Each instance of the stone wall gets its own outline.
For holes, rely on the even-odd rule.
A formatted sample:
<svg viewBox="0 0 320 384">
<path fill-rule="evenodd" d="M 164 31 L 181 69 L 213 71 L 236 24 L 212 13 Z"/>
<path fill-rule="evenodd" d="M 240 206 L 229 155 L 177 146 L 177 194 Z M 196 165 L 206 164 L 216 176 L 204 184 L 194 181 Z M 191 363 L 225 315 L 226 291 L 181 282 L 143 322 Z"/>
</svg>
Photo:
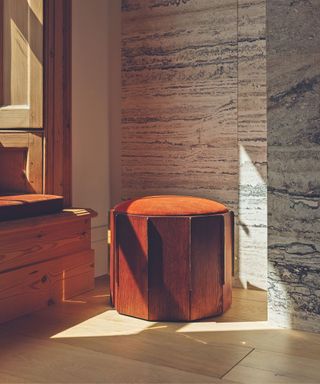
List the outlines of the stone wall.
<svg viewBox="0 0 320 384">
<path fill-rule="evenodd" d="M 280 325 L 309 330 L 320 330 L 320 151 L 320 2 L 316 0 L 267 0 L 267 47 L 268 99 L 268 217 L 269 307 L 269 318 Z"/>
<path fill-rule="evenodd" d="M 252 0 L 122 0 L 122 194 L 122 198 L 153 194 L 181 194 L 207 197 L 221 201 L 235 211 L 238 223 L 236 235 L 239 246 L 236 267 L 235 285 L 266 288 L 267 231 L 266 226 L 266 104 L 265 69 L 265 1 Z"/>
</svg>

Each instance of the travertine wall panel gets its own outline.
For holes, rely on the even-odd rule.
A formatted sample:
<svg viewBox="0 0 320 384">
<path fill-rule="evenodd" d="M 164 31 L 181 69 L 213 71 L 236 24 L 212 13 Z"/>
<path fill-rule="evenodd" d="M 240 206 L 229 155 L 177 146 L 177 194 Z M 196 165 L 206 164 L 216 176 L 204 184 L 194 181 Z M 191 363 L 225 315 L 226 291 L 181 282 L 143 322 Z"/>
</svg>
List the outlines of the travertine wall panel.
<svg viewBox="0 0 320 384">
<path fill-rule="evenodd" d="M 123 1 L 122 16 L 122 162 L 123 198 L 156 193 L 175 193 L 210 197 L 224 202 L 233 208 L 237 207 L 238 162 L 237 155 L 237 0 L 149 1 L 131 1 Z"/>
<path fill-rule="evenodd" d="M 122 4 L 122 198 L 152 194 L 183 194 L 207 197 L 224 202 L 239 215 L 236 235 L 239 242 L 239 258 L 236 262 L 236 285 L 247 286 L 247 282 L 259 288 L 266 288 L 266 137 L 265 34 L 265 1 L 253 0 L 125 0 Z"/>
<path fill-rule="evenodd" d="M 268 190 L 269 233 L 268 237 L 269 255 L 269 317 L 278 324 L 308 330 L 320 331 L 320 161 L 320 4 L 318 0 L 283 1 L 269 0 L 267 4 L 267 29 L 268 43 L 267 48 L 268 98 Z"/>
<path fill-rule="evenodd" d="M 238 8 L 238 127 L 239 163 L 239 215 L 238 219 L 239 237 L 239 253 L 238 274 L 241 285 L 250 286 L 266 289 L 267 281 L 267 188 L 266 184 L 267 172 L 266 93 L 266 13 L 265 0 L 238 0 Z"/>
</svg>

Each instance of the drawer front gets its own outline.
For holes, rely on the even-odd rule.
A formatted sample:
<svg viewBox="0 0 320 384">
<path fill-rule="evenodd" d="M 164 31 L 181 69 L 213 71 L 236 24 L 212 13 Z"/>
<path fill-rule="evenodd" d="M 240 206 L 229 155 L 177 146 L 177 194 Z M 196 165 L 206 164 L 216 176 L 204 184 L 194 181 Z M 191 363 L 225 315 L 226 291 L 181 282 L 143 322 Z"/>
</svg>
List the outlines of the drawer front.
<svg viewBox="0 0 320 384">
<path fill-rule="evenodd" d="M 41 263 L 39 263 L 12 271 L 0 274 L 0 323 L 4 322 L 25 314 L 44 308 L 49 305 L 63 301 L 88 290 L 93 289 L 94 285 L 94 253 L 91 249 L 89 250 Z"/>
<path fill-rule="evenodd" d="M 45 220 L 39 225 L 34 226 L 26 224 L 25 228 L 21 227 L 12 233 L 0 234 L 0 273 L 30 264 L 52 259 L 91 248 L 91 220 L 87 217 L 79 217 L 72 221 L 62 222 L 64 221 L 47 224 Z M 32 218 L 29 222 L 32 223 Z"/>
</svg>

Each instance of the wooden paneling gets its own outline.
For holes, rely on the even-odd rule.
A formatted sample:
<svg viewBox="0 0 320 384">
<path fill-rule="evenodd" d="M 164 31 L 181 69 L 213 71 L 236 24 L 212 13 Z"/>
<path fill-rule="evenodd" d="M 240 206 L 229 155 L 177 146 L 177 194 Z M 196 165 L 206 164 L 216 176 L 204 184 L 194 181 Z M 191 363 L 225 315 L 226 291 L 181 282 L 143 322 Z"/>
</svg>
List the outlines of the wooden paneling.
<svg viewBox="0 0 320 384">
<path fill-rule="evenodd" d="M 233 213 L 228 212 L 224 214 L 189 216 L 155 216 L 133 215 L 118 212 L 115 216 L 115 225 L 111 218 L 112 234 L 111 243 L 111 250 L 110 287 L 113 305 L 121 313 L 155 321 L 188 321 L 216 315 L 229 308 L 231 304 L 232 286 L 233 227 Z"/>
<path fill-rule="evenodd" d="M 45 189 L 46 193 L 56 194 L 64 196 L 65 206 L 71 206 L 71 0 L 55 0 L 53 1 L 46 1 L 44 10 L 45 18 L 44 38 L 45 40 L 44 56 L 45 60 L 45 73 L 44 96 L 45 101 L 44 110 L 44 126 L 46 142 L 45 163 Z"/>
<path fill-rule="evenodd" d="M 224 271 L 223 282 L 224 280 L 223 289 L 223 311 L 225 311 L 231 306 L 232 300 L 232 278 L 234 266 L 234 216 L 233 212 L 228 213 L 223 216 L 224 224 L 223 222 L 224 242 L 223 246 L 224 248 Z"/>
<path fill-rule="evenodd" d="M 20 228 L 10 234 L 4 233 L 0 230 L 0 272 L 19 267 L 32 263 L 40 262 L 44 259 L 51 259 L 91 248 L 90 235 L 90 219 L 86 217 L 79 218 L 75 218 L 66 225 L 63 221 L 52 223 L 47 223 L 43 218 L 43 225 L 38 225 L 35 229 L 29 226 Z"/>
<path fill-rule="evenodd" d="M 115 277 L 116 281 L 116 294 L 117 310 L 122 313 L 139 317 L 148 318 L 148 247 L 147 222 L 146 218 L 118 214 L 116 217 L 116 229 L 121 227 L 121 231 L 117 230 L 117 240 Z"/>
<path fill-rule="evenodd" d="M 43 189 L 42 177 L 43 173 L 43 137 L 41 133 L 9 132 L 0 132 L 0 149 L 1 153 L 6 153 L 0 157 L 1 162 L 0 167 L 1 174 L 0 185 L 0 193 L 23 192 L 28 193 L 33 192 L 38 193 L 42 193 Z"/>
<path fill-rule="evenodd" d="M 175 217 L 153 217 L 148 219 L 149 255 L 149 320 L 180 320 L 189 318 L 190 272 L 190 219 L 186 217 L 179 218 Z"/>
<path fill-rule="evenodd" d="M 4 81 L 3 87 L 0 82 L 0 97 L 4 106 L 0 108 L 0 129 L 26 129 L 37 128 L 43 132 L 44 157 L 42 151 L 42 144 L 38 143 L 38 136 L 29 136 L 36 149 L 41 148 L 41 152 L 34 150 L 30 153 L 31 158 L 27 167 L 32 175 L 31 191 L 42 192 L 44 187 L 45 192 L 64 196 L 65 206 L 71 206 L 71 0 L 1 0 L 0 7 L 3 11 L 0 16 L 0 28 L 4 43 L 3 52 L 0 68 L 0 76 Z"/>
<path fill-rule="evenodd" d="M 23 192 L 27 191 L 26 178 L 27 148 L 5 148 L 0 147 L 0 176 L 1 174 L 0 183 L 0 194 L 4 194 L 8 192 Z"/>
<path fill-rule="evenodd" d="M 86 290 L 93 288 L 94 268 L 94 253 L 91 249 L 90 233 L 91 219 L 96 213 L 92 211 L 83 209 L 64 210 L 62 213 L 5 222 L 0 222 L 0 322 L 28 313 L 53 303 L 66 299 Z"/>
<path fill-rule="evenodd" d="M 2 102 L 0 108 L 0 128 L 5 129 L 34 128 L 43 129 L 43 123 L 42 115 L 43 97 L 43 0 L 3 0 L 0 15 L 1 21 L 0 25 L 3 43 L 2 68 L 3 83 L 2 86 Z"/>
<path fill-rule="evenodd" d="M 87 250 L 81 253 L 77 253 L 53 260 L 32 265 L 9 272 L 0 274 L 0 322 L 4 322 L 16 317 L 45 307 L 72 297 L 94 287 L 93 251 Z"/>
<path fill-rule="evenodd" d="M 203 317 L 208 317 L 222 313 L 223 307 L 223 294 L 224 272 L 224 248 L 223 235 L 224 215 L 215 215 L 217 216 L 195 217 L 191 218 L 191 312 L 190 317 L 192 320 Z M 230 276 L 231 279 L 231 270 L 229 270 Z"/>
<path fill-rule="evenodd" d="M 113 208 L 110 212 L 109 221 L 110 219 L 110 246 L 109 259 L 110 263 L 109 267 L 110 275 L 110 300 L 112 305 L 116 305 L 115 300 L 116 299 L 115 294 L 115 262 L 116 240 L 116 233 L 115 228 L 116 230 L 115 221 L 115 214 Z"/>
</svg>

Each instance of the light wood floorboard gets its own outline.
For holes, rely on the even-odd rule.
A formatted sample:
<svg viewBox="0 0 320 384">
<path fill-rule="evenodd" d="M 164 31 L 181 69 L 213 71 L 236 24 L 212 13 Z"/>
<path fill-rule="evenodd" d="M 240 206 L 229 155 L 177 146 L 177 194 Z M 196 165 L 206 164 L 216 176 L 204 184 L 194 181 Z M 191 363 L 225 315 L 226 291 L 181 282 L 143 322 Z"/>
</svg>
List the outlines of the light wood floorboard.
<svg viewBox="0 0 320 384">
<path fill-rule="evenodd" d="M 320 335 L 270 327 L 266 319 L 266 292 L 257 291 L 234 289 L 232 308 L 223 316 L 192 323 L 165 323 L 149 322 L 117 314 L 109 305 L 109 297 L 106 278 L 99 278 L 95 290 L 71 300 L 10 322 L 0 326 L 0 383 L 122 383 L 300 383 L 320 383 Z"/>
</svg>

